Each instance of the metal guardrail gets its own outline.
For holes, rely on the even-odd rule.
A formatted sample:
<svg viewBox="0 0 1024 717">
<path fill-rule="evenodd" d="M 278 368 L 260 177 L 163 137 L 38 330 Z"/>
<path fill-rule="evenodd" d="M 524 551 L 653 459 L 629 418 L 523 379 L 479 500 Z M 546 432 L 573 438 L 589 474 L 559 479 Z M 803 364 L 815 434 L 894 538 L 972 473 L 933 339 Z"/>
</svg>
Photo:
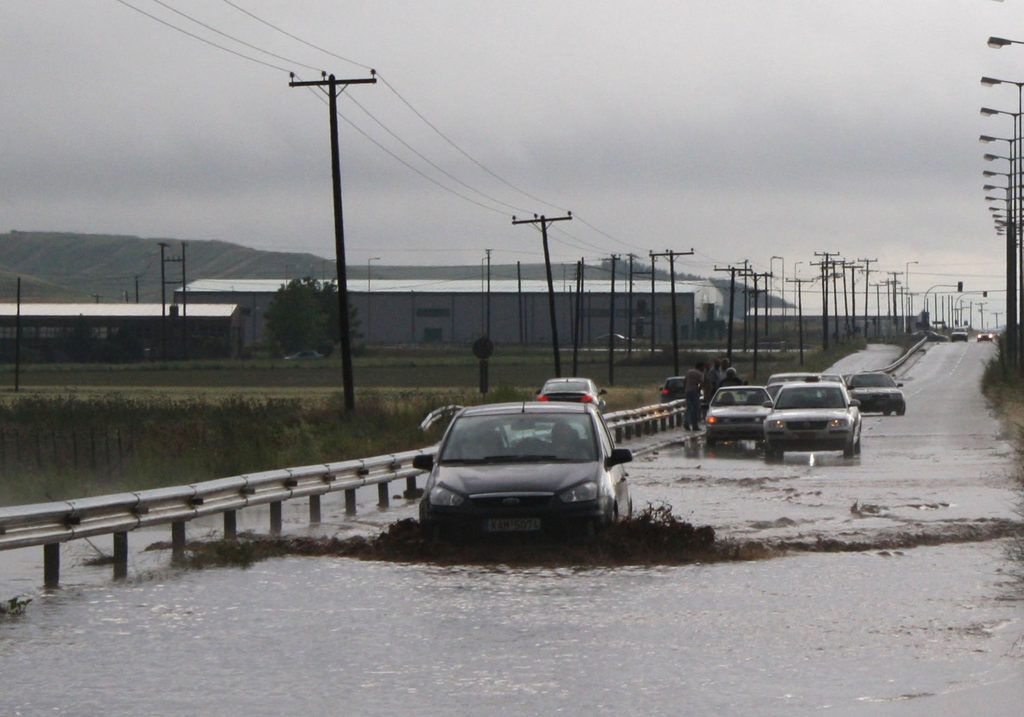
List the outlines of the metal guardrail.
<svg viewBox="0 0 1024 717">
<path fill-rule="evenodd" d="M 915 353 L 923 348 L 929 341 L 927 336 L 923 338 L 916 344 L 911 347 L 901 356 L 892 363 L 879 370 L 888 373 L 894 371 L 901 366 Z"/>
<path fill-rule="evenodd" d="M 344 491 L 346 515 L 356 514 L 356 488 L 378 485 L 378 507 L 389 506 L 389 483 L 405 479 L 407 499 L 417 495 L 416 477 L 423 472 L 411 466 L 414 456 L 434 454 L 437 446 L 355 460 L 250 473 L 186 485 L 21 506 L 0 507 L 0 550 L 39 546 L 44 547 L 44 584 L 49 587 L 59 585 L 59 548 L 61 543 L 110 533 L 114 540 L 114 576 L 123 577 L 127 572 L 127 534 L 135 529 L 170 524 L 173 557 L 181 557 L 185 550 L 185 525 L 192 519 L 215 514 L 224 515 L 224 537 L 230 539 L 237 535 L 237 511 L 247 507 L 270 505 L 270 533 L 281 533 L 283 501 L 308 497 L 310 523 L 320 523 L 322 495 Z M 680 426 L 686 400 L 605 414 L 606 422 L 618 441 Z"/>
</svg>

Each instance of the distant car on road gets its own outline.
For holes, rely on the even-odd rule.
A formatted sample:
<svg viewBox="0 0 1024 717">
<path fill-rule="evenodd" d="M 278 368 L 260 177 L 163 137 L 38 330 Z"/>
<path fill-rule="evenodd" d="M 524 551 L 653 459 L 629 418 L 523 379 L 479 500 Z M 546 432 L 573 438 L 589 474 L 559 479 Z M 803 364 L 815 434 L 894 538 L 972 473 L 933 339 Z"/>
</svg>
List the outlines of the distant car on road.
<svg viewBox="0 0 1024 717">
<path fill-rule="evenodd" d="M 843 451 L 844 456 L 851 457 L 861 451 L 861 418 L 858 400 L 850 397 L 844 383 L 811 379 L 804 382 L 793 382 L 782 385 L 776 397 L 770 413 L 764 422 L 766 458 L 782 459 L 786 451 Z"/>
<path fill-rule="evenodd" d="M 568 402 L 589 403 L 595 405 L 602 413 L 606 407 L 605 400 L 600 397 L 606 394 L 606 390 L 598 388 L 594 381 L 588 378 L 561 378 L 549 379 L 537 393 L 537 400 L 543 402 L 553 401 L 558 402 Z"/>
<path fill-rule="evenodd" d="M 763 405 L 772 401 L 765 388 L 758 386 L 719 387 L 710 401 L 705 422 L 706 430 L 705 439 L 706 445 L 713 446 L 720 441 L 745 440 L 764 441 L 764 419 L 771 413 L 771 409 Z"/>
<path fill-rule="evenodd" d="M 995 341 L 995 335 L 990 332 L 981 332 L 977 334 L 976 340 L 979 342 L 991 342 Z"/>
<path fill-rule="evenodd" d="M 685 382 L 685 378 L 681 376 L 673 376 L 666 379 L 660 391 L 660 399 L 662 403 L 665 403 L 686 398 L 684 388 Z"/>
<path fill-rule="evenodd" d="M 888 374 L 881 372 L 860 372 L 848 376 L 846 381 L 848 390 L 851 397 L 860 401 L 860 409 L 861 413 L 870 412 L 880 412 L 884 414 L 891 414 L 904 415 L 906 411 L 905 397 L 901 389 L 903 383 L 898 383 Z"/>
<path fill-rule="evenodd" d="M 967 342 L 968 340 L 968 331 L 961 329 L 956 329 L 951 332 L 950 337 L 951 342 L 960 342 L 958 341 Z"/>
<path fill-rule="evenodd" d="M 324 355 L 317 351 L 313 350 L 303 350 L 284 357 L 285 360 L 323 359 Z"/>
<path fill-rule="evenodd" d="M 417 455 L 412 465 L 430 472 L 419 507 L 421 526 L 428 535 L 454 535 L 461 538 L 484 534 L 520 534 L 587 535 L 631 514 L 632 504 L 623 464 L 633 460 L 629 449 L 615 448 L 613 437 L 593 403 L 581 405 L 529 402 L 465 407 L 454 417 L 438 448 L 437 456 Z"/>
</svg>

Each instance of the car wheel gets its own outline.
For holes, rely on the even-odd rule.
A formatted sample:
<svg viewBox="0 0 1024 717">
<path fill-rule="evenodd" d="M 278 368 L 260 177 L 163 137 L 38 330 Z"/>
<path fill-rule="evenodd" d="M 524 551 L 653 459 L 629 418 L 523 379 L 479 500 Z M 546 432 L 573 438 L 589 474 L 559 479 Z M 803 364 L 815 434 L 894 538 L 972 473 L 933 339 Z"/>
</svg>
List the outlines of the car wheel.
<svg viewBox="0 0 1024 717">
<path fill-rule="evenodd" d="M 854 445 L 854 452 L 857 456 L 861 454 L 861 438 L 859 435 Z"/>
<path fill-rule="evenodd" d="M 843 449 L 843 453 L 844 457 L 852 457 L 855 453 L 855 445 L 853 441 L 850 441 Z"/>
</svg>

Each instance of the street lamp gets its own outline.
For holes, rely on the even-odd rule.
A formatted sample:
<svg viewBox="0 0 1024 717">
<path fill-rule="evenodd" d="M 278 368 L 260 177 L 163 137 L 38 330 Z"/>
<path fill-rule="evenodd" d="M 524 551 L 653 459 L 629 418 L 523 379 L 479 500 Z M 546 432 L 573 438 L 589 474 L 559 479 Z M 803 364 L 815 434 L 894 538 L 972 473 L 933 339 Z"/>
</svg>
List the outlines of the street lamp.
<svg viewBox="0 0 1024 717">
<path fill-rule="evenodd" d="M 772 273 L 773 282 L 774 284 L 773 264 L 774 260 L 779 260 L 781 265 L 782 295 L 782 331 L 783 337 L 785 333 L 785 298 L 784 294 L 785 290 L 785 267 L 784 258 L 780 256 L 771 256 L 769 264 L 769 272 Z"/>
<path fill-rule="evenodd" d="M 367 344 L 370 344 L 371 318 L 371 262 L 380 260 L 380 257 L 369 257 L 367 260 L 367 316 L 366 339 Z"/>
<path fill-rule="evenodd" d="M 911 298 L 909 279 L 909 264 L 919 264 L 919 261 L 915 260 L 905 262 L 905 272 L 906 314 L 905 327 L 906 325 L 906 333 L 910 333 L 911 325 L 910 316 L 909 316 L 911 308 L 910 303 L 912 299 Z"/>
</svg>

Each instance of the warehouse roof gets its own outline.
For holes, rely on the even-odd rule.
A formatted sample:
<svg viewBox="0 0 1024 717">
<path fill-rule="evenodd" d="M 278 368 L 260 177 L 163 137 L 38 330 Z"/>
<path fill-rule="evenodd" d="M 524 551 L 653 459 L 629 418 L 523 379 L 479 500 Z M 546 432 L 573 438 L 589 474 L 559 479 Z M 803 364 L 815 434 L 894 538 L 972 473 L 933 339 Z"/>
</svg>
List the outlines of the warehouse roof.
<svg viewBox="0 0 1024 717">
<path fill-rule="evenodd" d="M 421 279 L 394 280 L 390 279 L 349 279 L 347 283 L 350 292 L 361 292 L 386 293 L 418 292 L 427 293 L 480 293 L 487 290 L 486 281 L 479 280 Z M 284 279 L 203 279 L 188 283 L 188 293 L 221 292 L 256 293 L 273 293 L 286 284 Z M 676 280 L 676 293 L 698 293 L 712 291 L 718 296 L 718 291 L 704 280 L 699 282 Z M 518 280 L 492 279 L 490 285 L 491 293 L 516 293 L 520 289 Z M 607 293 L 611 291 L 610 280 L 586 278 L 584 292 Z M 543 280 L 522 280 L 522 290 L 527 293 L 547 293 L 547 282 Z M 556 292 L 571 292 L 575 290 L 575 277 L 564 278 L 559 276 L 552 281 Z M 651 286 L 649 279 L 634 279 L 634 293 L 649 293 Z M 655 293 L 671 293 L 670 281 L 658 280 L 655 284 Z M 624 293 L 629 289 L 626 279 L 617 279 L 615 283 L 616 293 Z"/>
<path fill-rule="evenodd" d="M 162 304 L 100 303 L 21 303 L 20 314 L 24 317 L 74 317 L 79 316 L 93 318 L 103 317 L 128 318 L 160 317 L 162 312 Z M 237 304 L 215 304 L 189 303 L 185 309 L 186 315 L 195 318 L 229 318 L 237 309 Z M 18 311 L 18 305 L 14 303 L 0 303 L 0 316 L 15 316 Z M 169 314 L 171 304 L 167 303 L 166 310 Z"/>
</svg>

